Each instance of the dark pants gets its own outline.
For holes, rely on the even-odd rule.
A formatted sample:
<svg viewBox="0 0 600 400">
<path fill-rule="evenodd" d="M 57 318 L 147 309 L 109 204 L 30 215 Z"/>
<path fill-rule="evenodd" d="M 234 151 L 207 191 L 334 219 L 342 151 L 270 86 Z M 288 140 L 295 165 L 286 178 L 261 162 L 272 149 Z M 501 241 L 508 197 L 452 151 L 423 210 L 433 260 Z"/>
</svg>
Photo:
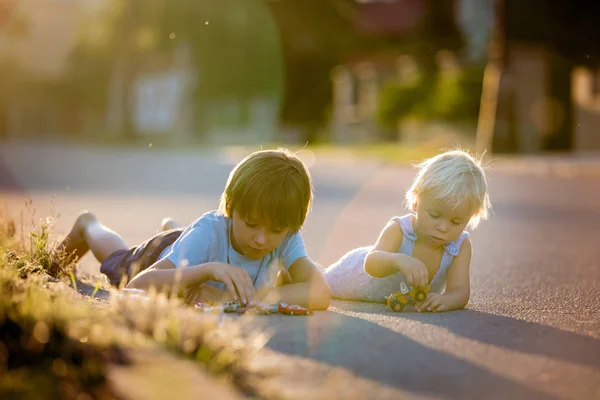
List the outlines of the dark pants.
<svg viewBox="0 0 600 400">
<path fill-rule="evenodd" d="M 126 284 L 136 275 L 140 272 L 146 269 L 156 262 L 162 251 L 177 240 L 185 228 L 178 228 L 172 230 L 161 232 L 152 237 L 139 245 L 127 250 L 124 249 L 116 251 L 107 257 L 101 265 L 100 271 L 107 276 L 111 284 L 118 287 L 124 279 L 124 284 Z"/>
</svg>

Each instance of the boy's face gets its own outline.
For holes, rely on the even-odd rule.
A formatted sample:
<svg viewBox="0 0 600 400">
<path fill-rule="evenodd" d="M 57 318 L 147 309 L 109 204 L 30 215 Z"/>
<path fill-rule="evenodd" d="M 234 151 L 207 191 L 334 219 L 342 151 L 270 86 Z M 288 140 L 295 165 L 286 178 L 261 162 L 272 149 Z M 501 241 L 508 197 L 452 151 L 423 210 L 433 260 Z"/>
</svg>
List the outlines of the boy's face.
<svg viewBox="0 0 600 400">
<path fill-rule="evenodd" d="M 437 246 L 444 245 L 457 239 L 464 230 L 472 217 L 472 212 L 468 204 L 464 202 L 455 207 L 454 205 L 447 202 L 438 202 L 433 200 L 427 196 L 422 196 L 414 207 L 417 216 L 416 221 L 416 226 L 419 238 L 426 240 L 430 245 Z"/>
<path fill-rule="evenodd" d="M 234 210 L 232 217 L 233 234 L 231 239 L 232 245 L 237 252 L 243 254 L 247 257 L 254 260 L 262 258 L 279 246 L 289 232 L 289 228 L 274 227 L 269 225 L 263 221 L 256 220 L 252 217 L 242 217 Z"/>
</svg>

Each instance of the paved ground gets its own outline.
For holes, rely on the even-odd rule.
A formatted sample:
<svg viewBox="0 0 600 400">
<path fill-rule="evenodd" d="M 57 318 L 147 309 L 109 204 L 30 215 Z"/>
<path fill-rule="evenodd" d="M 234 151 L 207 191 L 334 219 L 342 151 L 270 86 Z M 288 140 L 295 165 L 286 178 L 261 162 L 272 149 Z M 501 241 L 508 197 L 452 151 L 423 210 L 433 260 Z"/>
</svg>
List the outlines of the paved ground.
<svg viewBox="0 0 600 400">
<path fill-rule="evenodd" d="M 320 389 L 334 390 L 338 398 L 439 398 L 455 399 L 508 398 L 588 399 L 600 397 L 600 249 L 598 242 L 600 180 L 598 162 L 571 163 L 568 159 L 537 159 L 502 162 L 490 174 L 491 193 L 494 210 L 493 218 L 472 233 L 474 256 L 472 267 L 473 294 L 466 310 L 441 314 L 385 313 L 381 305 L 335 301 L 330 310 L 308 318 L 261 317 L 253 323 L 266 325 L 273 333 L 270 350 L 259 363 L 283 371 L 292 398 L 334 398 Z M 168 214 L 186 223 L 215 206 L 231 166 L 241 158 L 241 153 L 189 150 L 175 153 L 153 148 L 122 151 L 106 149 L 95 151 L 79 147 L 2 144 L 0 148 L 0 200 L 17 219 L 24 208 L 24 192 L 34 200 L 35 219 L 48 214 L 52 201 L 58 214 L 57 233 L 67 230 L 76 211 L 88 207 L 133 245 L 153 233 L 162 217 Z M 315 181 L 316 201 L 304 231 L 309 252 L 320 263 L 327 265 L 353 247 L 372 243 L 390 216 L 403 213 L 402 196 L 412 177 L 412 169 L 356 160 L 325 159 L 306 153 Z M 83 268 L 91 271 L 99 267 L 88 258 Z M 24 212 L 24 226 L 32 219 Z"/>
</svg>

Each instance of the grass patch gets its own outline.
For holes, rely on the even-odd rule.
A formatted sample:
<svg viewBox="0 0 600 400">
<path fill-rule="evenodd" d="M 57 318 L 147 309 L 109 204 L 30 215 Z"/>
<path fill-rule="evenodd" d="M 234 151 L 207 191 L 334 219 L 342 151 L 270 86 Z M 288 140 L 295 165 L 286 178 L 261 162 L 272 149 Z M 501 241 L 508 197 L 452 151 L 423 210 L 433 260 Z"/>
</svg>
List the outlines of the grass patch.
<svg viewBox="0 0 600 400">
<path fill-rule="evenodd" d="M 267 337 L 263 333 L 247 330 L 241 324 L 231 320 L 221 320 L 219 316 L 199 314 L 176 298 L 171 298 L 165 294 L 153 293 L 147 298 L 132 296 L 117 296 L 105 307 L 95 307 L 78 293 L 73 282 L 75 269 L 63 256 L 57 254 L 49 239 L 53 220 L 45 219 L 32 230 L 25 241 L 16 239 L 15 224 L 5 217 L 0 222 L 0 377 L 0 398 L 55 399 L 120 398 L 109 380 L 109 371 L 114 366 L 134 368 L 131 355 L 135 350 L 161 349 L 170 352 L 174 357 L 194 361 L 202 371 L 210 373 L 214 378 L 232 385 L 247 396 L 254 395 L 252 379 L 258 377 L 247 368 L 253 355 L 265 345 Z M 164 385 L 169 386 L 167 370 Z M 172 390 L 176 399 L 177 387 Z"/>
<path fill-rule="evenodd" d="M 365 159 L 370 159 L 392 164 L 404 164 L 421 160 L 438 154 L 440 148 L 430 145 L 410 146 L 395 143 L 383 143 L 356 145 L 322 145 L 308 146 L 307 149 L 312 151 L 319 155 L 340 156 L 338 157 L 350 156 Z"/>
<path fill-rule="evenodd" d="M 196 137 L 180 139 L 175 138 L 171 135 L 153 136 L 147 136 L 141 135 L 134 138 L 125 138 L 110 134 L 69 139 L 68 143 L 102 149 L 116 148 L 149 151 L 171 150 L 175 151 L 196 152 L 201 151 L 212 155 L 216 152 L 232 150 L 244 156 L 255 150 L 282 147 L 286 147 L 295 150 L 309 150 L 318 156 L 352 157 L 394 164 L 404 164 L 421 161 L 426 158 L 432 157 L 442 151 L 459 146 L 465 149 L 474 149 L 474 127 L 465 128 L 449 125 L 440 125 L 424 121 L 415 128 L 411 128 L 411 132 L 405 140 L 390 142 L 364 143 L 345 144 L 321 142 L 309 143 L 296 142 L 268 141 L 261 143 L 236 145 L 220 144 L 208 142 L 203 138 Z"/>
<path fill-rule="evenodd" d="M 26 236 L 21 222 L 21 236 L 20 240 L 16 238 L 16 224 L 14 220 L 7 217 L 4 213 L 0 213 L 0 246 L 5 252 L 11 267 L 17 270 L 23 278 L 33 274 L 43 274 L 55 279 L 59 279 L 73 275 L 76 265 L 76 260 L 71 255 L 56 251 L 58 244 L 50 241 L 50 233 L 58 217 L 48 217 L 35 221 L 35 210 L 32 206 L 32 201 L 28 198 L 25 203 L 30 214 L 32 230 Z"/>
<path fill-rule="evenodd" d="M 3 295 L 0 299 L 0 375 L 4 376 L 0 384 L 0 392 L 2 398 L 76 398 L 81 395 L 90 398 L 116 398 L 106 381 L 108 364 L 113 363 L 127 363 L 127 357 L 122 347 L 115 342 L 90 342 L 87 335 L 94 325 L 91 311 L 72 302 L 67 295 L 58 291 L 52 291 L 44 288 L 38 278 L 22 279 L 16 270 L 0 266 L 0 291 Z"/>
<path fill-rule="evenodd" d="M 226 146 L 221 149 L 237 159 L 241 159 L 253 151 L 269 148 L 286 147 L 294 151 L 299 151 L 300 155 L 310 166 L 314 160 L 320 157 L 328 158 L 336 158 L 349 163 L 355 160 L 365 160 L 394 165 L 404 165 L 417 163 L 447 150 L 459 148 L 466 150 L 474 150 L 474 142 L 467 137 L 455 132 L 449 132 L 442 134 L 427 132 L 422 139 L 413 139 L 405 141 L 369 143 L 343 144 L 317 143 L 311 144 L 295 144 L 274 142 L 258 145 Z M 421 127 L 410 127 L 414 132 L 410 134 L 417 135 Z"/>
</svg>

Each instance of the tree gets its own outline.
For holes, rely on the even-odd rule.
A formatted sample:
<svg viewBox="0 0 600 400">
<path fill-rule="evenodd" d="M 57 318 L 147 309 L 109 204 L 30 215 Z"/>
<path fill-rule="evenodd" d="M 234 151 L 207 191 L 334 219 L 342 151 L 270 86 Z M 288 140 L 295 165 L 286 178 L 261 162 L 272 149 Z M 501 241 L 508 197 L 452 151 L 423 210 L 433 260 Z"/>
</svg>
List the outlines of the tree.
<svg viewBox="0 0 600 400">
<path fill-rule="evenodd" d="M 94 15 L 94 20 L 86 22 L 71 58 L 71 67 L 67 84 L 71 86 L 70 92 L 84 96 L 90 107 L 97 107 L 107 103 L 109 97 L 124 109 L 126 123 L 131 120 L 127 111 L 129 91 L 135 78 L 148 63 L 157 59 L 167 60 L 178 47 L 183 46 L 189 49 L 197 72 L 197 87 L 193 88 L 195 100 L 198 105 L 220 98 L 229 97 L 244 99 L 265 95 L 275 95 L 281 88 L 281 60 L 278 40 L 273 22 L 264 2 L 260 0 L 224 0 L 217 2 L 210 0 L 106 0 L 105 6 L 99 14 Z M 198 107 L 200 113 L 205 109 Z"/>
<path fill-rule="evenodd" d="M 342 60 L 343 54 L 347 54 L 357 47 L 358 39 L 353 29 L 353 20 L 357 5 L 354 0 L 273 0 L 268 2 L 273 18 L 276 23 L 282 50 L 281 54 L 285 75 L 283 101 L 280 113 L 280 123 L 285 126 L 292 126 L 302 130 L 303 136 L 301 140 L 313 142 L 318 139 L 318 133 L 326 124 L 332 98 L 332 90 L 330 76 L 332 68 Z"/>
</svg>

